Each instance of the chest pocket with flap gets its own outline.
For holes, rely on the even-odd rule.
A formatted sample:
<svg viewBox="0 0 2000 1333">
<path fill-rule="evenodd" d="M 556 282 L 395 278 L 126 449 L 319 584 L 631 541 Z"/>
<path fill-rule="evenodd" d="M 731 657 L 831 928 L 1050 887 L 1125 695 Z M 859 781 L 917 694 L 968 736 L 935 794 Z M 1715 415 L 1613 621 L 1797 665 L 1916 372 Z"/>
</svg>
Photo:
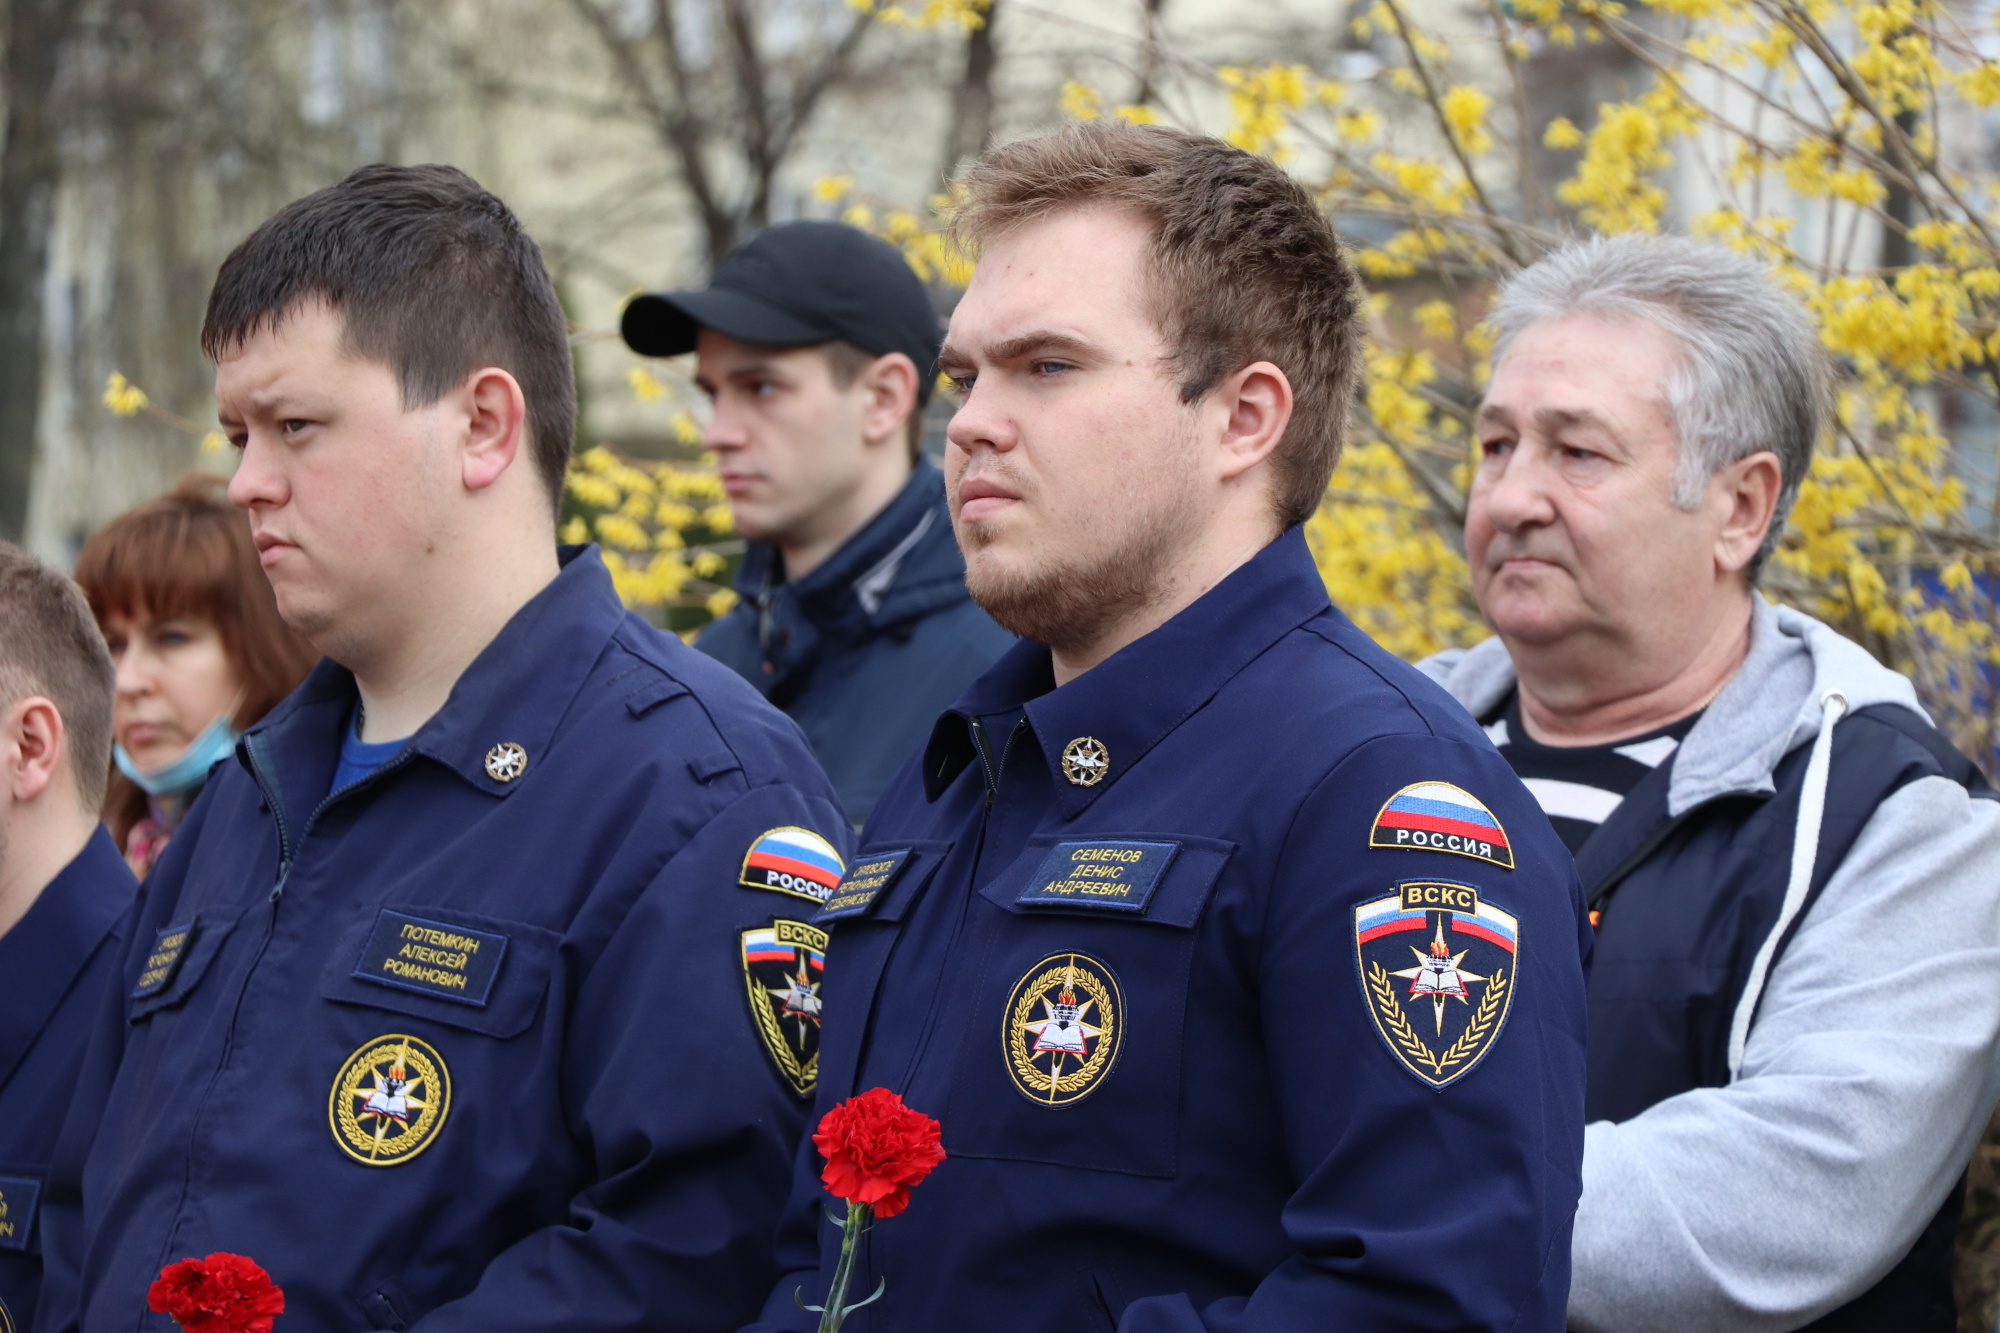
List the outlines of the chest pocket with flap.
<svg viewBox="0 0 2000 1333">
<path fill-rule="evenodd" d="M 990 910 L 980 911 L 979 969 L 962 1006 L 949 1113 L 952 1152 L 967 1157 L 1028 1161 L 1162 1178 L 1176 1174 L 1183 1073 L 1183 1034 L 1191 969 L 1203 914 L 1236 844 L 1180 834 L 1096 833 L 1035 836 L 1015 863 L 979 891 Z"/>
<path fill-rule="evenodd" d="M 127 1018 L 134 1023 L 163 1009 L 179 1005 L 200 985 L 222 950 L 222 946 L 238 924 L 239 915 L 206 911 L 157 930 L 150 948 L 127 989 Z"/>
<path fill-rule="evenodd" d="M 554 969 L 560 939 L 555 932 L 536 925 L 414 904 L 375 904 L 359 908 L 331 951 L 319 985 L 322 997 L 335 1003 L 389 1010 L 504 1039 L 526 1032 L 539 1012 Z"/>
</svg>

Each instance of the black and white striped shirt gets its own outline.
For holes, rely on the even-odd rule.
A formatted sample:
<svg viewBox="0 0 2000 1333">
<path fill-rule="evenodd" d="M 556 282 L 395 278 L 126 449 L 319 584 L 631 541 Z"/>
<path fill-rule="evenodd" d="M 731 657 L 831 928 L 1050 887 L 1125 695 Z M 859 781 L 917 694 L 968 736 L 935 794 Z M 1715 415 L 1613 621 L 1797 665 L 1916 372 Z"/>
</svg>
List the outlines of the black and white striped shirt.
<svg viewBox="0 0 2000 1333">
<path fill-rule="evenodd" d="M 1699 712 L 1641 736 L 1609 744 L 1586 746 L 1553 746 L 1534 741 L 1520 721 L 1518 690 L 1510 695 L 1499 716 L 1484 726 L 1488 736 L 1536 799 L 1573 855 L 1647 773 L 1668 760 L 1700 716 Z"/>
</svg>

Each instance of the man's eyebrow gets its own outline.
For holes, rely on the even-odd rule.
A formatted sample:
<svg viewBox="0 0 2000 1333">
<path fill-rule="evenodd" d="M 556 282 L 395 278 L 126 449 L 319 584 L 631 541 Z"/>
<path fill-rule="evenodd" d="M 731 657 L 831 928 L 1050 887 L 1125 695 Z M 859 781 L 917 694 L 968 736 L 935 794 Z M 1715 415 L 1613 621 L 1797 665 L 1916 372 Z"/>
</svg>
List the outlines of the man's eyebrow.
<svg viewBox="0 0 2000 1333">
<path fill-rule="evenodd" d="M 756 377 L 780 377 L 782 373 L 777 363 L 768 361 L 755 361 L 749 363 L 733 367 L 726 372 L 725 378 L 731 381 L 736 381 Z"/>
<path fill-rule="evenodd" d="M 1099 354 L 1099 349 L 1077 336 L 1050 330 L 1037 330 L 994 344 L 986 349 L 988 361 L 1001 363 L 1017 361 L 1038 353 L 1061 353 L 1079 357 L 1091 357 Z M 940 366 L 969 365 L 973 360 L 972 355 L 948 342 L 941 350 L 938 359 Z"/>
<path fill-rule="evenodd" d="M 1538 429 L 1549 434 L 1573 427 L 1594 428 L 1615 436 L 1616 432 L 1611 423 L 1593 410 L 1586 408 L 1545 408 L 1536 409 L 1531 415 Z M 1515 412 L 1507 405 L 1482 402 L 1475 415 L 1476 423 L 1490 422 L 1511 427 L 1516 425 Z"/>
<path fill-rule="evenodd" d="M 1543 408 L 1537 410 L 1534 415 L 1537 424 L 1544 433 L 1551 433 L 1573 427 L 1589 427 L 1598 429 L 1610 434 L 1617 434 L 1608 421 L 1591 409 Z"/>
<path fill-rule="evenodd" d="M 247 390 L 240 395 L 252 414 L 268 416 L 276 414 L 291 403 L 295 395 L 283 386 Z"/>
</svg>

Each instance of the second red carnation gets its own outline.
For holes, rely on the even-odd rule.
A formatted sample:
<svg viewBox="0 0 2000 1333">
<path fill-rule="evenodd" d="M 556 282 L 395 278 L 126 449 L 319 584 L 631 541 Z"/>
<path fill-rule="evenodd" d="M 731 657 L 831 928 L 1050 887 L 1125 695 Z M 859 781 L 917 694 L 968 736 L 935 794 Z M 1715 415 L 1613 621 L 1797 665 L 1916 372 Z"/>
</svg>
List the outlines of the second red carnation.
<svg viewBox="0 0 2000 1333">
<path fill-rule="evenodd" d="M 874 1088 L 851 1098 L 826 1113 L 814 1135 L 814 1144 L 827 1161 L 821 1177 L 831 1193 L 854 1204 L 868 1204 L 881 1219 L 895 1216 L 907 1207 L 910 1189 L 946 1158 L 938 1121 L 906 1106 L 898 1095 L 884 1088 Z"/>
<path fill-rule="evenodd" d="M 152 1311 L 169 1314 L 187 1333 L 272 1333 L 275 1315 L 284 1312 L 284 1294 L 261 1266 L 244 1256 L 219 1251 L 199 1260 L 190 1258 L 168 1265 L 148 1290 L 148 1306 Z"/>
</svg>

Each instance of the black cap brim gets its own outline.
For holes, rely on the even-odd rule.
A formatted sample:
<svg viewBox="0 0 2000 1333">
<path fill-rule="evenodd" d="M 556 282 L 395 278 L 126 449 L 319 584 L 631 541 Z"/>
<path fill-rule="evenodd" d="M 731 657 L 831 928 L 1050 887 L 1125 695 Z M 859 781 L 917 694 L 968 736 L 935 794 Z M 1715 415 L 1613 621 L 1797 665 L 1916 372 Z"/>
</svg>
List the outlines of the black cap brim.
<svg viewBox="0 0 2000 1333">
<path fill-rule="evenodd" d="M 621 333 L 630 348 L 641 355 L 660 357 L 681 355 L 696 349 L 700 328 L 707 327 L 743 342 L 777 346 L 798 346 L 832 341 L 837 335 L 815 327 L 750 296 L 724 288 L 641 295 L 628 302 L 621 317 Z"/>
</svg>

